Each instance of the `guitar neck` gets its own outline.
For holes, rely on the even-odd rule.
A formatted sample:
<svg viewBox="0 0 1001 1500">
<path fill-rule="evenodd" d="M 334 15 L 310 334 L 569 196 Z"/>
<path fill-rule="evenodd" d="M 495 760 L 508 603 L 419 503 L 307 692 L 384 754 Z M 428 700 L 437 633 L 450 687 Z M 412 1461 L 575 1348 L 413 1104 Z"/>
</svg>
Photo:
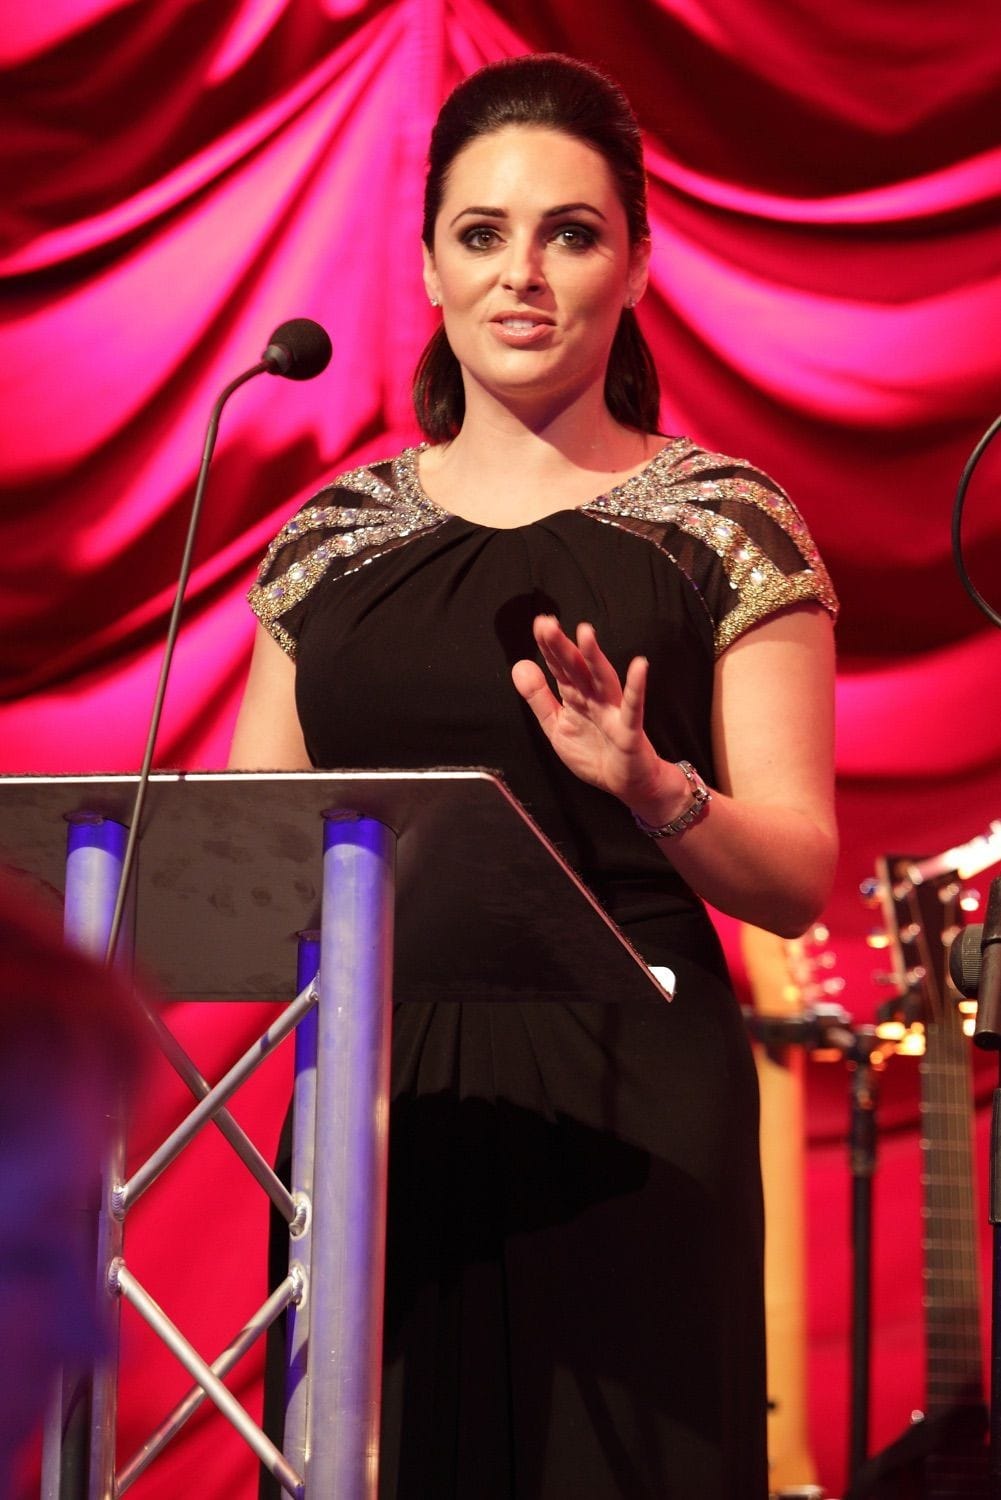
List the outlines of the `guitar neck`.
<svg viewBox="0 0 1001 1500">
<path fill-rule="evenodd" d="M 922 1147 L 924 1170 L 923 1248 L 925 1281 L 926 1355 L 926 1404 L 930 1415 L 983 1402 L 980 1277 L 977 1256 L 977 1220 L 972 1155 L 972 1087 L 969 1047 L 959 1014 L 950 1005 L 950 1012 L 925 1025 L 925 1053 L 921 1066 Z"/>
</svg>

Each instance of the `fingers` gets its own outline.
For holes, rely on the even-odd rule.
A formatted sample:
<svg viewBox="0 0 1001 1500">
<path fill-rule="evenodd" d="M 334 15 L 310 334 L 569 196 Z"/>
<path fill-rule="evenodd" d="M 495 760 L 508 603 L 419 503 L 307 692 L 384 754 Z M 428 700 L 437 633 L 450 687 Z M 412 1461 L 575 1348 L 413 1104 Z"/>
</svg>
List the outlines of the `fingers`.
<svg viewBox="0 0 1001 1500">
<path fill-rule="evenodd" d="M 512 668 L 512 678 L 515 688 L 531 709 L 541 726 L 548 734 L 553 726 L 554 716 L 558 716 L 559 704 L 549 688 L 544 675 L 537 663 L 526 659 L 516 662 Z"/>
<path fill-rule="evenodd" d="M 556 682 L 562 696 L 566 702 L 568 692 L 588 696 L 593 692 L 594 686 L 589 668 L 581 653 L 574 643 L 567 637 L 554 616 L 536 616 L 533 627 L 533 633 L 543 659 Z"/>
<path fill-rule="evenodd" d="M 623 727 L 628 733 L 637 735 L 642 732 L 645 706 L 645 696 L 648 671 L 648 660 L 644 657 L 635 657 L 630 663 L 622 693 L 620 712 Z"/>
<path fill-rule="evenodd" d="M 593 626 L 585 623 L 578 627 L 576 643 L 569 638 L 553 616 L 538 616 L 534 624 L 534 634 L 544 661 L 555 679 L 564 703 L 581 709 L 587 702 L 601 702 L 617 706 L 621 696 L 621 688 L 617 675 L 598 645 Z"/>
<path fill-rule="evenodd" d="M 541 655 L 555 682 L 564 707 L 585 713 L 598 705 L 618 710 L 622 727 L 629 734 L 642 734 L 648 666 L 646 657 L 635 657 L 630 664 L 623 684 L 599 645 L 594 627 L 587 621 L 578 625 L 575 642 L 569 638 L 553 615 L 536 616 L 533 630 Z M 547 688 L 541 669 L 525 660 L 515 665 L 515 684 L 543 722 L 540 707 L 547 718 L 561 706 Z"/>
<path fill-rule="evenodd" d="M 582 657 L 588 668 L 592 680 L 601 697 L 612 704 L 618 704 L 621 698 L 622 688 L 617 674 L 606 656 L 599 646 L 595 629 L 590 623 L 584 622 L 579 625 L 576 633 L 577 645 Z"/>
</svg>

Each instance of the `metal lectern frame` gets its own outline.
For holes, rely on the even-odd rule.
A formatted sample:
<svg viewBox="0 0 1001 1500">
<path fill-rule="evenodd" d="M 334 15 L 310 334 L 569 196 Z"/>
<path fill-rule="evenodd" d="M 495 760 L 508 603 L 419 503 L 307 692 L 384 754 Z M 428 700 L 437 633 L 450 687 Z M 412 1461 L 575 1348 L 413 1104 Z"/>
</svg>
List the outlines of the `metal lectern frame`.
<svg viewBox="0 0 1001 1500">
<path fill-rule="evenodd" d="M 388 1123 L 391 999 L 609 999 L 661 1003 L 670 996 L 496 776 L 488 771 L 460 769 L 419 772 L 157 773 L 150 781 L 127 942 L 167 995 L 178 998 L 287 1000 L 294 937 L 299 936 L 297 995 L 259 1041 L 211 1087 L 154 1012 L 148 1012 L 163 1050 L 198 1100 L 187 1118 L 127 1180 L 121 1142 L 108 1162 L 98 1234 L 98 1279 L 104 1301 L 127 1300 L 187 1369 L 196 1385 L 128 1464 L 115 1474 L 117 1375 L 114 1358 L 93 1373 L 89 1449 L 86 1500 L 110 1500 L 125 1492 L 204 1399 L 212 1400 L 289 1493 L 301 1500 L 374 1500 L 377 1484 Z M 212 1365 L 206 1364 L 146 1291 L 125 1259 L 123 1229 L 128 1210 L 201 1128 L 214 1121 L 290 1225 L 290 1273 Z M 110 928 L 136 777 L 6 777 L 0 777 L 0 862 L 43 900 L 63 899 L 67 940 L 100 955 Z M 292 1187 L 286 1189 L 225 1108 L 230 1096 L 295 1027 L 297 1031 Z M 229 1392 L 221 1377 L 286 1308 L 289 1315 L 284 1453 L 280 1452 Z M 46 1427 L 42 1500 L 62 1500 L 59 1406 Z M 209 909 L 214 922 L 203 942 L 192 941 L 191 920 Z M 450 953 L 449 933 L 477 931 L 474 945 Z"/>
</svg>

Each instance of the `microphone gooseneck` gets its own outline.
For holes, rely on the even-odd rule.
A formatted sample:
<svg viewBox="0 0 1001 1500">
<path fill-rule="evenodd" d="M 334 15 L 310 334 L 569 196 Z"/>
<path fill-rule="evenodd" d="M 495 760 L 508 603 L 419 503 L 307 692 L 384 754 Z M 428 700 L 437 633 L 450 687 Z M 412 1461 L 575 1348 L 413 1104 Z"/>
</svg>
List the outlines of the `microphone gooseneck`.
<svg viewBox="0 0 1001 1500">
<path fill-rule="evenodd" d="M 310 318 L 288 320 L 276 329 L 259 362 L 232 380 L 219 395 L 210 414 L 156 692 L 130 823 L 118 890 L 105 953 L 105 963 L 110 964 L 114 959 L 125 908 L 145 798 L 161 717 L 169 672 L 180 623 L 181 610 L 192 562 L 197 529 L 222 410 L 231 395 L 242 385 L 262 373 L 279 374 L 295 380 L 308 380 L 323 372 L 331 358 L 332 348 L 329 336 L 321 326 Z"/>
</svg>

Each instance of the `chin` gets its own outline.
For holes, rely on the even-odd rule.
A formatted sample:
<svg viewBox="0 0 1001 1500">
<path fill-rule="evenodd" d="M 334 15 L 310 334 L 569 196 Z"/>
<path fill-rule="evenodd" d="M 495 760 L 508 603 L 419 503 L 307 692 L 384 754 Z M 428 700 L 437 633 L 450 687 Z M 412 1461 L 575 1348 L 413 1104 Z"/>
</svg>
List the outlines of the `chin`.
<svg viewBox="0 0 1001 1500">
<path fill-rule="evenodd" d="M 494 373 L 492 378 L 476 379 L 476 384 L 500 402 L 510 399 L 533 399 L 554 404 L 561 408 L 567 407 L 586 393 L 594 383 L 593 379 L 581 381 L 579 368 L 569 376 L 565 369 L 559 370 L 530 365 L 523 355 L 523 362 L 514 368 Z M 602 370 L 600 377 L 600 388 L 603 389 L 604 375 Z"/>
</svg>

